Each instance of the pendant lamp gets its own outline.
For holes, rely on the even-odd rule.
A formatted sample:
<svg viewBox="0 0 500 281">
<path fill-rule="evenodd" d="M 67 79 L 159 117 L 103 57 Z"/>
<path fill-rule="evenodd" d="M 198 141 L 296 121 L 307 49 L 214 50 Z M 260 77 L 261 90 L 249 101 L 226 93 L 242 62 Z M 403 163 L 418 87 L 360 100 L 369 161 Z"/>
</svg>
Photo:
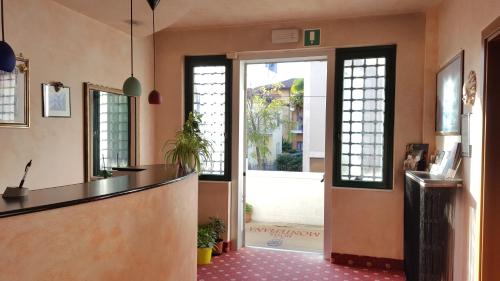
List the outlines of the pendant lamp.
<svg viewBox="0 0 500 281">
<path fill-rule="evenodd" d="M 152 10 L 153 18 L 153 59 L 154 85 L 153 89 L 154 88 L 150 93 L 148 97 L 148 100 L 149 104 L 161 104 L 163 100 L 161 95 L 156 89 L 156 54 L 155 33 L 155 9 L 159 3 L 161 1 L 159 0 L 147 0 L 147 1 L 150 6 Z"/>
<path fill-rule="evenodd" d="M 130 3 L 130 10 L 131 14 L 130 19 L 130 25 L 131 47 L 131 76 L 127 79 L 125 81 L 123 85 L 123 93 L 128 96 L 132 96 L 135 97 L 140 96 L 142 91 L 140 81 L 134 77 L 133 70 L 133 0 L 131 0 Z"/>
<path fill-rule="evenodd" d="M 3 0 L 1 0 L 1 27 L 2 39 L 0 42 L 0 70 L 7 72 L 11 72 L 15 69 L 16 61 L 16 57 L 13 50 L 7 42 L 5 42 L 4 27 L 4 17 Z"/>
</svg>

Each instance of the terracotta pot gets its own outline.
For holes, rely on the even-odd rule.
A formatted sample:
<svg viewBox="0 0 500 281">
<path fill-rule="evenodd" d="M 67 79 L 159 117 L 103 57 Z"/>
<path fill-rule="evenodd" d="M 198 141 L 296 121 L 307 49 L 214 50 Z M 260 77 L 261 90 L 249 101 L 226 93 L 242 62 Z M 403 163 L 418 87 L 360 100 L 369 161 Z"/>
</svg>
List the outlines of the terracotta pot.
<svg viewBox="0 0 500 281">
<path fill-rule="evenodd" d="M 215 256 L 221 255 L 223 252 L 223 250 L 224 244 L 222 239 L 218 239 L 216 244 L 214 246 L 212 251 L 212 255 Z"/>
<path fill-rule="evenodd" d="M 245 213 L 245 222 L 248 223 L 252 221 L 252 213 Z"/>
</svg>

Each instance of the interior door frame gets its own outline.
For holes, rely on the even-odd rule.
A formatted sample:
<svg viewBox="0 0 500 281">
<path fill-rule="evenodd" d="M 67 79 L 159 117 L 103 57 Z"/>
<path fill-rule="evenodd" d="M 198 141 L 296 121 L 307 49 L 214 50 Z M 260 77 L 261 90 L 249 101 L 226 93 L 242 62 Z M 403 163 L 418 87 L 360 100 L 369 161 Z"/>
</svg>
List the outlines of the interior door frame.
<svg viewBox="0 0 500 281">
<path fill-rule="evenodd" d="M 329 260 L 332 252 L 332 217 L 331 213 L 332 177 L 331 173 L 333 160 L 333 139 L 327 137 L 333 135 L 333 94 L 335 59 L 335 48 L 316 48 L 312 49 L 303 49 L 263 51 L 232 53 L 226 55 L 233 60 L 233 116 L 238 116 L 238 122 L 233 122 L 233 132 L 238 132 L 233 134 L 233 155 L 239 155 L 233 158 L 233 179 L 231 185 L 231 232 L 232 249 L 236 250 L 244 246 L 244 197 L 245 193 L 244 180 L 245 166 L 243 162 L 245 149 L 244 144 L 246 145 L 244 125 L 245 110 L 242 100 L 245 94 L 245 84 L 240 82 L 245 81 L 245 66 L 248 61 L 259 62 L 272 61 L 287 61 L 318 60 L 318 59 L 327 61 L 326 112 L 325 145 L 325 170 L 324 193 L 324 242 L 323 246 L 324 258 Z"/>
<path fill-rule="evenodd" d="M 487 122 L 493 118 L 488 118 L 488 94 L 489 96 L 488 89 L 489 85 L 488 76 L 489 45 L 491 41 L 500 37 L 500 17 L 498 17 L 482 31 L 483 51 L 483 57 L 484 61 L 483 65 L 484 69 L 483 74 L 483 118 L 482 155 L 481 182 L 481 192 L 480 237 L 479 272 L 479 280 L 489 281 L 488 280 L 491 276 L 485 277 L 485 256 L 484 249 L 486 248 L 485 241 L 485 224 L 487 221 L 485 210 L 485 192 L 487 187 L 485 181 L 488 177 L 486 167 L 490 165 L 485 161 L 488 150 L 488 137 Z M 496 275 L 500 274 L 497 268 Z M 497 247 L 496 251 L 499 251 L 497 243 Z M 487 246 L 491 249 L 491 244 Z"/>
</svg>

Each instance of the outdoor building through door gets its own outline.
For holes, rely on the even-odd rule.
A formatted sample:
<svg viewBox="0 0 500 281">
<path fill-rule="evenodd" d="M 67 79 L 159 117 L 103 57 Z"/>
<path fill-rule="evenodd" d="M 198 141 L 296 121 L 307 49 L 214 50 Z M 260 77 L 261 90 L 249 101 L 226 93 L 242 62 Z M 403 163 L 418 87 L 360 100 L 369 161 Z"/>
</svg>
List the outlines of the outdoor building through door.
<svg viewBox="0 0 500 281">
<path fill-rule="evenodd" d="M 263 247 L 278 249 L 317 252 L 323 252 L 324 220 L 324 186 L 323 179 L 325 167 L 326 94 L 327 64 L 326 60 L 291 59 L 293 60 L 247 61 L 245 65 L 244 97 L 245 157 L 244 165 L 246 170 L 245 183 L 245 246 Z"/>
</svg>

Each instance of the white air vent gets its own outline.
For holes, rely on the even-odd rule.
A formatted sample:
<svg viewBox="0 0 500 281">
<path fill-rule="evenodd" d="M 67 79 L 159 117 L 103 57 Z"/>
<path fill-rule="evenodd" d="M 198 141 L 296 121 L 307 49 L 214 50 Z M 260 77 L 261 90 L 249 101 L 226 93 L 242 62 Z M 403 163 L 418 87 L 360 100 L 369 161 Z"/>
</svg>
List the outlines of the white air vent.
<svg viewBox="0 0 500 281">
<path fill-rule="evenodd" d="M 295 43 L 299 42 L 299 30 L 297 29 L 282 29 L 278 30 L 273 30 L 272 33 L 272 43 L 274 44 L 287 43 Z"/>
</svg>

